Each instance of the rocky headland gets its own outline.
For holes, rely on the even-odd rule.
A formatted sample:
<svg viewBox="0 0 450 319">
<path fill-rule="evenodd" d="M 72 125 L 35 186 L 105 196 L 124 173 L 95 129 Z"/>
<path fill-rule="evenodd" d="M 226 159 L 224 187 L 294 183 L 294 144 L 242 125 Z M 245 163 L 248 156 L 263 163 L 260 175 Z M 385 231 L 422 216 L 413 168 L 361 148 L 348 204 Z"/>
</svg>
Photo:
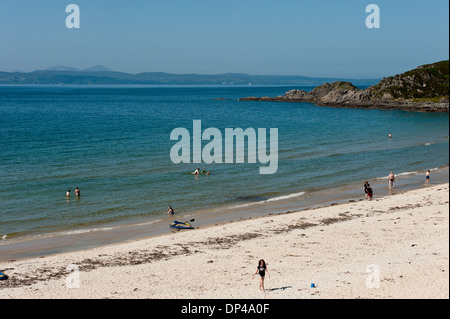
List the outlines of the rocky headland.
<svg viewBox="0 0 450 319">
<path fill-rule="evenodd" d="M 321 106 L 362 108 L 391 109 L 426 112 L 432 112 L 449 113 L 449 60 L 421 66 L 413 70 L 383 79 L 377 84 L 361 90 L 349 82 L 338 81 L 331 83 L 326 83 L 319 86 L 308 92 L 296 89 L 286 92 L 283 96 L 271 97 L 249 97 L 238 99 L 241 101 L 269 101 L 292 102 L 309 102 Z"/>
</svg>

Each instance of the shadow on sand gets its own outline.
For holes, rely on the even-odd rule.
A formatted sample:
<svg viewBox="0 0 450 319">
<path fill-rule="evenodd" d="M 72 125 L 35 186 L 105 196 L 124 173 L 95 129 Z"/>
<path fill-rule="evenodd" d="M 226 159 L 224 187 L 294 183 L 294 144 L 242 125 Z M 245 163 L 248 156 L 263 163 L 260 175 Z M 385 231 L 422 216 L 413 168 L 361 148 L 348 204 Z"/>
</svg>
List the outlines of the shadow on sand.
<svg viewBox="0 0 450 319">
<path fill-rule="evenodd" d="M 292 288 L 292 286 L 288 286 L 284 287 L 276 288 L 265 289 L 266 292 L 270 292 L 279 290 L 284 291 L 285 289 Z"/>
</svg>

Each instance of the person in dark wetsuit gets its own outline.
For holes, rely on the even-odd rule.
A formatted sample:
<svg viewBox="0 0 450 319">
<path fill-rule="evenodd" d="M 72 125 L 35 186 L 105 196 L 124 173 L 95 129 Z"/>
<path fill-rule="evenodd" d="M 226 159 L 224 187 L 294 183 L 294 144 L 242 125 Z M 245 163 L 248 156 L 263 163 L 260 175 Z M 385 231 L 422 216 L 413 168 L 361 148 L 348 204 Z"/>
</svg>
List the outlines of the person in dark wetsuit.
<svg viewBox="0 0 450 319">
<path fill-rule="evenodd" d="M 269 276 L 270 279 L 270 275 L 269 273 L 266 265 L 264 260 L 262 259 L 261 259 L 258 264 L 256 272 L 253 274 L 252 279 L 253 279 L 256 274 L 259 274 L 260 276 L 260 284 L 259 289 L 265 292 L 264 286 L 264 282 L 266 271 Z"/>
</svg>

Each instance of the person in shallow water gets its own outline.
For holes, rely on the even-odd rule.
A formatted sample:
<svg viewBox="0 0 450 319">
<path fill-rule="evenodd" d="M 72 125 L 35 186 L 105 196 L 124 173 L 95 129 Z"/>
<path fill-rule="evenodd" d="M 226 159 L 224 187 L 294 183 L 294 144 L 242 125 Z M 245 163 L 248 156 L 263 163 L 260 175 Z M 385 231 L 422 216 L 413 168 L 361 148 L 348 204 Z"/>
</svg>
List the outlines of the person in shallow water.
<svg viewBox="0 0 450 319">
<path fill-rule="evenodd" d="M 80 195 L 80 190 L 77 186 L 75 190 L 75 195 L 76 197 L 80 197 L 81 193 Z"/>
<path fill-rule="evenodd" d="M 170 206 L 168 206 L 168 210 L 167 214 L 169 215 L 173 215 L 174 213 L 174 211 L 172 207 Z"/>
<path fill-rule="evenodd" d="M 389 189 L 393 188 L 395 180 L 395 177 L 392 171 L 391 171 L 388 177 L 389 187 Z"/>
<path fill-rule="evenodd" d="M 368 182 L 367 180 L 364 185 L 364 189 L 366 198 L 370 200 L 371 200 L 373 195 L 373 191 L 369 183 Z"/>
<path fill-rule="evenodd" d="M 368 193 L 369 187 L 370 189 L 370 183 L 369 185 L 368 181 L 366 181 L 363 187 L 365 195 L 365 196 L 367 199 L 369 195 Z"/>
</svg>

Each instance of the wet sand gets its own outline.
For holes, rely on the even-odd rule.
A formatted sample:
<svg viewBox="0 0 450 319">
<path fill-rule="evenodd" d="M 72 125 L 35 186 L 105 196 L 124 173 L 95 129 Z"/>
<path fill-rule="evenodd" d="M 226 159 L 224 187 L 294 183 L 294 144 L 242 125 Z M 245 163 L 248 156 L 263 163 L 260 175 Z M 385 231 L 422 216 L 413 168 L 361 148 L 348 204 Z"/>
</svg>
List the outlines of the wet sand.
<svg viewBox="0 0 450 319">
<path fill-rule="evenodd" d="M 0 269 L 9 276 L 9 280 L 0 282 L 0 298 L 187 298 L 227 299 L 292 298 L 449 298 L 449 186 L 445 183 L 378 198 L 334 205 L 289 213 L 248 219 L 167 234 L 74 252 L 1 263 Z M 260 258 L 267 262 L 270 278 L 266 278 L 266 293 L 258 290 L 259 278 L 251 279 Z M 80 272 L 71 272 L 74 268 Z M 317 288 L 311 288 L 313 282 Z"/>
</svg>

